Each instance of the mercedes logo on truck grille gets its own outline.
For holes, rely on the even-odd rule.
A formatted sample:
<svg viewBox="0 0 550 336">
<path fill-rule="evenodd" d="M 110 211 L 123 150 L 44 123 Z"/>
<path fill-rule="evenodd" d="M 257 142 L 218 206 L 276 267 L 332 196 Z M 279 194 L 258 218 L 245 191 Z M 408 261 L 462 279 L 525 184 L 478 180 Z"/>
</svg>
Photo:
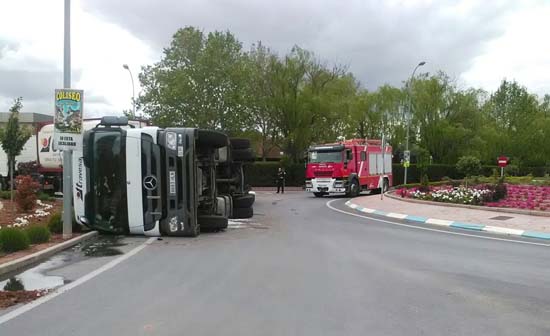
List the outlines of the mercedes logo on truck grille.
<svg viewBox="0 0 550 336">
<path fill-rule="evenodd" d="M 157 187 L 157 179 L 156 177 L 152 175 L 149 175 L 144 178 L 143 183 L 144 186 L 146 190 L 152 191 L 156 189 Z"/>
</svg>

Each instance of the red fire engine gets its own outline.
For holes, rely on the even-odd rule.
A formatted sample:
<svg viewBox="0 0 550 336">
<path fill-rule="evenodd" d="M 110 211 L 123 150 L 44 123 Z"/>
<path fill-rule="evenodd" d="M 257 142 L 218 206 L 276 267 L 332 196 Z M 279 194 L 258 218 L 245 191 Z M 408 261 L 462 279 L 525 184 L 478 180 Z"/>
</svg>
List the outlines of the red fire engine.
<svg viewBox="0 0 550 336">
<path fill-rule="evenodd" d="M 321 197 L 330 193 L 344 193 L 348 196 L 355 197 L 362 191 L 370 190 L 375 191 L 386 191 L 392 184 L 392 146 L 382 146 L 382 140 L 353 139 L 335 143 L 311 146 L 308 151 L 308 162 L 306 166 L 306 192 L 313 192 L 316 197 Z"/>
</svg>

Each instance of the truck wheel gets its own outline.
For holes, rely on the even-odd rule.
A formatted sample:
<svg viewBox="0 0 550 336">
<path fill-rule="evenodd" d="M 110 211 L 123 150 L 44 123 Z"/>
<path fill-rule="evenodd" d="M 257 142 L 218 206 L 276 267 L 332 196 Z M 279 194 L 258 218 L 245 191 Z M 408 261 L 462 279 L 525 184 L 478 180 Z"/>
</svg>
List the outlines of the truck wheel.
<svg viewBox="0 0 550 336">
<path fill-rule="evenodd" d="M 231 153 L 233 161 L 243 161 L 247 162 L 254 161 L 255 157 L 254 153 L 251 148 L 246 148 L 248 149 L 236 149 L 232 150 L 232 153 Z"/>
<path fill-rule="evenodd" d="M 198 131 L 198 138 L 197 142 L 198 146 L 207 146 L 209 147 L 220 148 L 228 145 L 228 138 L 226 134 L 217 131 L 200 129 Z"/>
<path fill-rule="evenodd" d="M 232 148 L 235 149 L 246 149 L 251 147 L 250 140 L 245 138 L 230 138 L 230 143 Z"/>
<path fill-rule="evenodd" d="M 255 200 L 255 195 L 253 194 L 246 194 L 248 195 L 234 197 L 233 202 L 233 207 L 236 208 L 251 208 Z"/>
<path fill-rule="evenodd" d="M 200 225 L 196 220 L 193 227 L 188 229 L 186 228 L 184 231 L 184 236 L 189 237 L 197 237 L 200 233 Z"/>
<path fill-rule="evenodd" d="M 313 192 L 314 196 L 320 198 L 318 197 L 323 197 L 324 195 L 324 193 L 320 192 L 314 192 L 314 194 Z"/>
<path fill-rule="evenodd" d="M 233 208 L 233 217 L 231 218 L 238 219 L 242 219 L 249 218 L 253 217 L 253 208 L 251 207 L 247 207 L 249 208 Z"/>
<path fill-rule="evenodd" d="M 210 231 L 216 231 L 226 229 L 228 226 L 228 218 L 222 216 L 210 215 L 200 215 L 202 216 L 198 216 L 198 223 L 200 223 L 200 227 L 201 231 L 207 232 Z"/>
<path fill-rule="evenodd" d="M 355 197 L 359 195 L 360 194 L 359 185 L 357 181 L 357 179 L 353 178 L 350 183 L 348 191 L 346 194 L 347 197 Z"/>
</svg>

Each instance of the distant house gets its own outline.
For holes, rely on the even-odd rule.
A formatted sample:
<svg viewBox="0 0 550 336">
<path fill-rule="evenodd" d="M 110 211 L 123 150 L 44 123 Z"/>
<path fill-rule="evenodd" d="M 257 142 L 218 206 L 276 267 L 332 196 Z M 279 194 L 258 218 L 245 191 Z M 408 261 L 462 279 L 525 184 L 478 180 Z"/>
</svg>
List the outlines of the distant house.
<svg viewBox="0 0 550 336">
<path fill-rule="evenodd" d="M 19 112 L 19 122 L 23 124 L 30 124 L 35 125 L 39 123 L 49 122 L 53 122 L 53 115 L 49 115 L 38 113 L 27 113 Z M 10 116 L 10 112 L 0 112 L 0 126 L 4 126 L 8 121 Z"/>
</svg>

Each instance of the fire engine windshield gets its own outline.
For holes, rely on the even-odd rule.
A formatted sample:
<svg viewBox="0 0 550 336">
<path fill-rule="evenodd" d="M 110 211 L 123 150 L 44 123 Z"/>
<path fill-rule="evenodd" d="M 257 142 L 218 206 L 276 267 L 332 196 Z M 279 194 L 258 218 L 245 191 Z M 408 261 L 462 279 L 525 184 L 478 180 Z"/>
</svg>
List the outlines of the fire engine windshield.
<svg viewBox="0 0 550 336">
<path fill-rule="evenodd" d="M 342 160 L 342 151 L 338 150 L 340 151 L 309 151 L 308 156 L 308 161 L 311 163 L 315 163 L 336 162 L 341 162 Z"/>
<path fill-rule="evenodd" d="M 127 214 L 126 181 L 125 142 L 120 130 L 113 131 L 99 132 L 94 134 L 91 164 L 91 180 L 92 185 L 90 196 L 93 197 L 91 204 L 91 214 L 89 214 L 92 226 L 100 230 L 116 233 L 124 233 L 128 226 Z"/>
</svg>

